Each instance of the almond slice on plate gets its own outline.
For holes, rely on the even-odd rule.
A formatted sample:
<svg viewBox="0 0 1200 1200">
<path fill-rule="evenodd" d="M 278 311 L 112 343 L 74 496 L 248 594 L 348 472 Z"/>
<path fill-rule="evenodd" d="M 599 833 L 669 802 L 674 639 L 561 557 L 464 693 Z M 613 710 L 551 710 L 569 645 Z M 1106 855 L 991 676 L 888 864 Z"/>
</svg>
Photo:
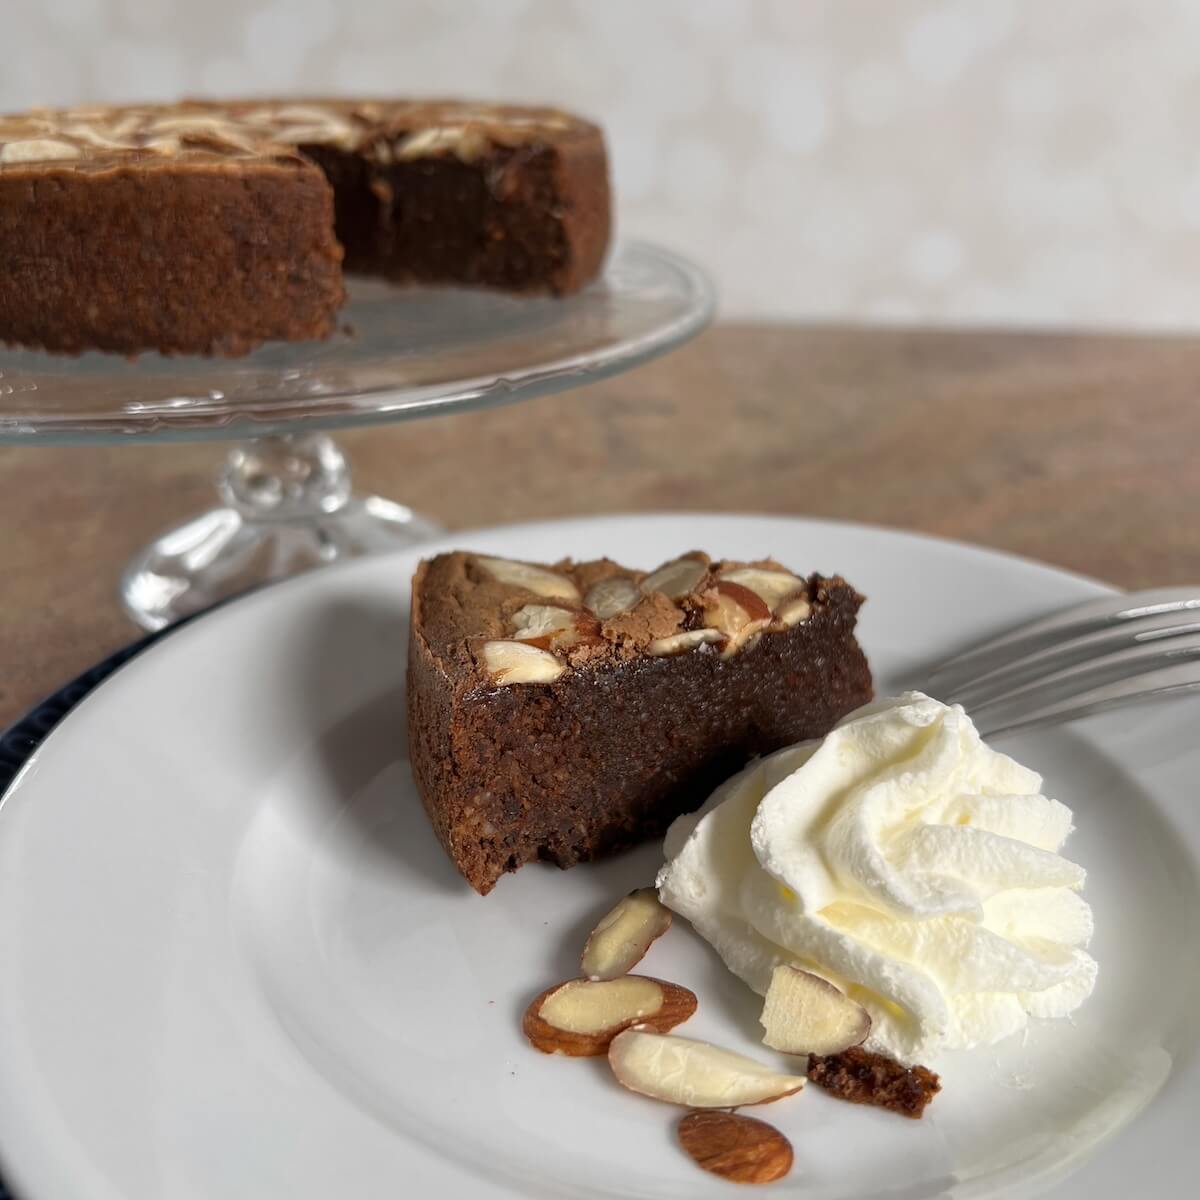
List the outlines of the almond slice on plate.
<svg viewBox="0 0 1200 1200">
<path fill-rule="evenodd" d="M 551 570 L 519 561 L 502 558 L 476 556 L 474 562 L 498 581 L 519 587 L 543 597 L 561 599 L 578 603 L 581 597 L 575 583 L 565 576 Z"/>
<path fill-rule="evenodd" d="M 588 938 L 581 959 L 581 971 L 590 980 L 611 980 L 628 973 L 643 957 L 651 944 L 671 927 L 672 913 L 660 903 L 655 888 L 637 889 L 623 898 L 599 922 Z"/>
<path fill-rule="evenodd" d="M 546 1053 L 580 1057 L 604 1055 L 614 1037 L 634 1024 L 663 1032 L 687 1020 L 696 1011 L 697 999 L 691 991 L 678 985 L 647 977 L 626 975 L 609 981 L 570 980 L 547 989 L 528 1006 L 523 1021 L 523 1031 L 536 1048 Z"/>
<path fill-rule="evenodd" d="M 726 1108 L 770 1102 L 800 1091 L 806 1080 L 801 1076 L 782 1074 L 758 1062 L 706 1042 L 655 1033 L 631 1027 L 612 1039 L 607 1056 L 618 1083 L 648 1097 L 695 1108 Z"/>
<path fill-rule="evenodd" d="M 790 1171 L 793 1163 L 793 1151 L 790 1142 L 779 1130 L 762 1120 L 739 1114 L 709 1110 L 688 1113 L 680 1120 L 677 1132 L 682 1147 L 701 1168 L 732 1182 L 752 1184 L 768 1183 L 780 1179 Z"/>
<path fill-rule="evenodd" d="M 812 973 L 788 964 L 780 964 L 774 970 L 760 1019 L 765 1031 L 763 1039 L 765 1045 L 785 1053 L 831 1055 L 861 1044 L 870 1033 L 871 1019 L 865 1008 L 826 980 Z"/>
</svg>

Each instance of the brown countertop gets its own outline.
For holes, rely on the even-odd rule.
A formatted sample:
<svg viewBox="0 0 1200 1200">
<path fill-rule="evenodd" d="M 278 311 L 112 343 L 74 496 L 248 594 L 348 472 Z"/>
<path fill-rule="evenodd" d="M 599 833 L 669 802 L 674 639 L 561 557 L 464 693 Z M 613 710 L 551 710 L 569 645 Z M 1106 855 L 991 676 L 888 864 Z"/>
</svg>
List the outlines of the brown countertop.
<svg viewBox="0 0 1200 1200">
<path fill-rule="evenodd" d="M 590 512 L 695 509 L 806 514 L 878 523 L 960 538 L 1031 556 L 1130 587 L 1200 581 L 1200 472 L 1194 461 L 1200 441 L 1200 342 L 1185 339 L 863 330 L 725 325 L 648 367 L 582 390 L 496 410 L 344 433 L 338 440 L 351 456 L 358 487 L 410 503 L 452 528 Z M 214 503 L 212 482 L 223 451 L 219 442 L 187 445 L 0 448 L 0 728 L 67 679 L 137 636 L 115 600 L 117 576 L 126 559 L 152 535 Z"/>
</svg>

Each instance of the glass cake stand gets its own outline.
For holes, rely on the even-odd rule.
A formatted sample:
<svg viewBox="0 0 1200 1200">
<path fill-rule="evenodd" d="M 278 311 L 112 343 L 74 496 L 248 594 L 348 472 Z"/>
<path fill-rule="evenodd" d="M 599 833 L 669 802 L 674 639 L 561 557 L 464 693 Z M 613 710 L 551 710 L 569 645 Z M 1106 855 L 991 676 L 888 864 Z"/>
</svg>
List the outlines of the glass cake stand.
<svg viewBox="0 0 1200 1200">
<path fill-rule="evenodd" d="M 701 270 L 652 244 L 626 243 L 615 249 L 603 277 L 570 299 L 522 298 L 472 289 L 397 287 L 377 280 L 351 279 L 338 333 L 326 342 L 272 343 L 241 359 L 87 354 L 74 357 L 0 348 L 0 441 L 23 445 L 237 439 L 218 480 L 221 506 L 163 534 L 134 558 L 121 577 L 121 599 L 132 619 L 152 630 L 255 585 L 327 562 L 410 545 L 442 532 L 437 525 L 393 500 L 352 495 L 347 461 L 325 430 L 496 406 L 573 387 L 634 367 L 697 334 L 712 319 L 715 293 Z"/>
</svg>

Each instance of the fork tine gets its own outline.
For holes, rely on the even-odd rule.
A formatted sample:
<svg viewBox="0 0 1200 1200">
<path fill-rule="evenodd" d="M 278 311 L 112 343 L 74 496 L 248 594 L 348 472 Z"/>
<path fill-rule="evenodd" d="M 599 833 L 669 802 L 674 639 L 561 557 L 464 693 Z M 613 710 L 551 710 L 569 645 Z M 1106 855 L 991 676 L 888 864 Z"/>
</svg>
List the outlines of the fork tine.
<svg viewBox="0 0 1200 1200">
<path fill-rule="evenodd" d="M 1100 598 L 1026 623 L 939 664 L 927 676 L 930 688 L 935 695 L 952 693 L 977 677 L 1013 659 L 1023 658 L 1054 642 L 1074 638 L 1124 622 L 1136 621 L 1149 616 L 1200 609 L 1200 586 L 1157 589 Z"/>
<path fill-rule="evenodd" d="M 1193 660 L 1157 667 L 1122 679 L 1101 684 L 1057 700 L 1035 703 L 1017 701 L 1005 706 L 996 706 L 975 720 L 981 734 L 986 737 L 1015 732 L 1030 726 L 1056 724 L 1086 716 L 1138 700 L 1165 698 L 1200 689 L 1200 661 Z"/>
<path fill-rule="evenodd" d="M 1047 703 L 1063 701 L 1088 691 L 1173 664 L 1200 658 L 1200 634 L 1186 634 L 1165 644 L 1153 643 L 1130 646 L 1099 658 L 1085 659 L 995 694 L 984 701 L 975 701 L 970 707 L 972 713 L 986 712 L 997 707 L 1024 706 L 1043 706 Z"/>
<path fill-rule="evenodd" d="M 1172 639 L 1200 632 L 1200 612 L 1189 610 L 1156 613 L 1140 620 L 1118 622 L 1079 636 L 1042 646 L 1023 656 L 1004 660 L 998 665 L 981 673 L 940 698 L 970 707 L 986 703 L 990 697 L 1050 674 L 1074 663 L 1099 659 L 1127 647 L 1148 643 L 1165 648 Z"/>
</svg>

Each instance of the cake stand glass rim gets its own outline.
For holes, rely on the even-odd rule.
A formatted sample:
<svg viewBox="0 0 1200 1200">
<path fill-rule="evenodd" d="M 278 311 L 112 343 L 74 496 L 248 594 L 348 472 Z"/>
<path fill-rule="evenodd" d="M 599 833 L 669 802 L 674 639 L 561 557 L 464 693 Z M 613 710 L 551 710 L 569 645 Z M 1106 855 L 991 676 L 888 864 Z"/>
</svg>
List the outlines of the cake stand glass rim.
<svg viewBox="0 0 1200 1200">
<path fill-rule="evenodd" d="M 625 371 L 669 351 L 707 327 L 716 313 L 716 293 L 705 271 L 678 254 L 648 242 L 624 241 L 614 249 L 603 277 L 578 295 L 562 299 L 527 299 L 480 291 L 394 287 L 374 281 L 351 281 L 364 299 L 348 308 L 365 333 L 341 344 L 272 344 L 260 353 L 267 361 L 147 357 L 131 364 L 107 354 L 71 359 L 39 353 L 0 351 L 0 442 L 30 445 L 239 439 L 376 424 L 500 405 L 571 388 Z M 415 365 L 447 376 L 421 385 L 406 385 L 402 376 Z M 252 378 L 252 395 L 215 387 L 214 381 L 226 376 L 235 380 Z M 150 396 L 149 402 L 122 396 L 122 381 Z M 35 406 L 27 397 L 48 395 L 57 401 Z M 482 368 L 454 376 L 459 363 Z M 153 376 L 139 368 L 143 362 L 164 373 Z M 374 356 L 361 361 L 364 343 Z M 303 386 L 287 389 L 299 377 Z"/>
</svg>

